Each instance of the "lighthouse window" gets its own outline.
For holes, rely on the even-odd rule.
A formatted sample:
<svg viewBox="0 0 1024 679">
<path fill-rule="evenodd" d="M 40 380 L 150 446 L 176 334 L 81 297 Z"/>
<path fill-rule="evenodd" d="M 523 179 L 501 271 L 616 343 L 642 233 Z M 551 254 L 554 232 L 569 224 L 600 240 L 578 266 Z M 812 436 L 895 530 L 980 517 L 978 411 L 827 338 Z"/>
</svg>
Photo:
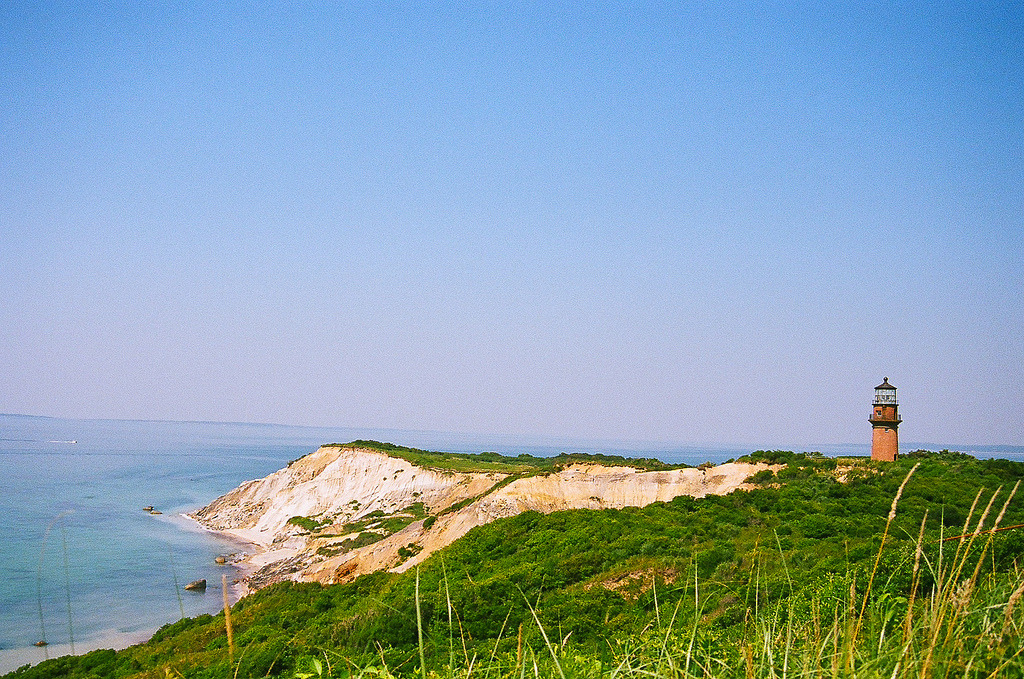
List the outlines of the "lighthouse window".
<svg viewBox="0 0 1024 679">
<path fill-rule="evenodd" d="M 875 402 L 883 404 L 894 404 L 896 400 L 894 391 L 884 390 L 877 390 L 876 395 Z"/>
</svg>

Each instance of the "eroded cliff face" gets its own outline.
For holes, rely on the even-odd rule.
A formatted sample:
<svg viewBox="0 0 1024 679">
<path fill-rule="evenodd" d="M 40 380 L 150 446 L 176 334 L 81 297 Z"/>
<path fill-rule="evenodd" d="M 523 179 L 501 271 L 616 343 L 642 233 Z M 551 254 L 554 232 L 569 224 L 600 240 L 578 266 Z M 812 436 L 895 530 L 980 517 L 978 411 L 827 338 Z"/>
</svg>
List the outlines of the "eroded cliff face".
<svg viewBox="0 0 1024 679">
<path fill-rule="evenodd" d="M 710 468 L 644 472 L 631 468 L 577 463 L 558 471 L 515 477 L 500 473 L 461 473 L 424 468 L 374 450 L 325 446 L 263 479 L 247 482 L 192 515 L 207 528 L 227 533 L 259 545 L 263 551 L 251 559 L 250 587 L 256 588 L 284 579 L 330 583 L 346 582 L 362 574 L 383 569 L 403 571 L 466 534 L 471 528 L 530 510 L 547 513 L 560 510 L 638 507 L 684 495 L 700 497 L 710 494 L 725 494 L 745 486 L 745 479 L 768 465 L 729 463 Z"/>
</svg>

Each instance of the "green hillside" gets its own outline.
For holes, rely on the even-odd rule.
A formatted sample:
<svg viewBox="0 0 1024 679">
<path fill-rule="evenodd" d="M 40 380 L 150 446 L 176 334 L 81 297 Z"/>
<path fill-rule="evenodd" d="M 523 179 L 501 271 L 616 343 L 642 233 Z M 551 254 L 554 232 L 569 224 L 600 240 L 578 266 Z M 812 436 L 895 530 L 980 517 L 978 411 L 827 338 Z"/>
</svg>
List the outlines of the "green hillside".
<svg viewBox="0 0 1024 679">
<path fill-rule="evenodd" d="M 824 458 L 778 451 L 759 451 L 746 458 L 787 464 L 778 474 L 760 472 L 757 489 L 698 500 L 686 497 L 637 509 L 524 514 L 478 527 L 411 573 L 373 573 L 347 585 L 279 584 L 251 595 L 232 608 L 233 650 L 229 649 L 223 614 L 184 620 L 162 628 L 149 642 L 120 652 L 99 651 L 77 658 L 55 659 L 8 677 L 229 677 L 392 676 L 481 677 L 628 678 L 708 676 L 723 677 L 1024 676 L 1020 647 L 1024 527 L 1024 497 L 1011 496 L 1024 473 L 1024 464 L 1000 460 L 980 461 L 958 453 L 914 453 L 894 463 Z"/>
</svg>

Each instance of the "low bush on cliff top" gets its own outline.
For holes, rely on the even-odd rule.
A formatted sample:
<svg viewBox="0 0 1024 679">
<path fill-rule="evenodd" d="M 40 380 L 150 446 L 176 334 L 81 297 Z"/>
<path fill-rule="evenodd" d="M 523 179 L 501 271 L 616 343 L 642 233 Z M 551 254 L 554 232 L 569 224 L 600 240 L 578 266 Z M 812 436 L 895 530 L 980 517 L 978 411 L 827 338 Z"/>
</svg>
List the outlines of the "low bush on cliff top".
<svg viewBox="0 0 1024 679">
<path fill-rule="evenodd" d="M 347 449 L 368 449 L 403 459 L 418 466 L 450 471 L 471 472 L 526 473 L 540 471 L 552 471 L 573 463 L 588 463 L 631 467 L 643 470 L 665 470 L 689 467 L 684 464 L 669 464 L 653 458 L 628 458 L 612 455 L 580 453 L 565 453 L 551 457 L 538 457 L 527 454 L 521 454 L 515 457 L 504 456 L 494 452 L 472 453 L 458 453 L 430 451 L 367 440 L 358 440 L 348 443 L 333 443 L 327 445 Z"/>
</svg>

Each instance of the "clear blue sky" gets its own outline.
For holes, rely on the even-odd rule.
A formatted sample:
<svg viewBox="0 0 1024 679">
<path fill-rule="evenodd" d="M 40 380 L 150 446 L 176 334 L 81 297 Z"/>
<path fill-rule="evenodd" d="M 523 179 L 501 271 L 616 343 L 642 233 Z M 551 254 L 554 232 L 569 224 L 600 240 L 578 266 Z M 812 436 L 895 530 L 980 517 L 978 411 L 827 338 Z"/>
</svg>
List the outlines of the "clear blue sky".
<svg viewBox="0 0 1024 679">
<path fill-rule="evenodd" d="M 0 7 L 0 412 L 82 417 L 224 420 L 753 445 L 868 442 L 871 390 L 886 375 L 899 389 L 905 441 L 1023 444 L 1024 423 L 1024 9 L 1018 3 L 599 3 L 509 7 L 496 4 L 317 2 L 251 3 L 11 2 Z"/>
</svg>

